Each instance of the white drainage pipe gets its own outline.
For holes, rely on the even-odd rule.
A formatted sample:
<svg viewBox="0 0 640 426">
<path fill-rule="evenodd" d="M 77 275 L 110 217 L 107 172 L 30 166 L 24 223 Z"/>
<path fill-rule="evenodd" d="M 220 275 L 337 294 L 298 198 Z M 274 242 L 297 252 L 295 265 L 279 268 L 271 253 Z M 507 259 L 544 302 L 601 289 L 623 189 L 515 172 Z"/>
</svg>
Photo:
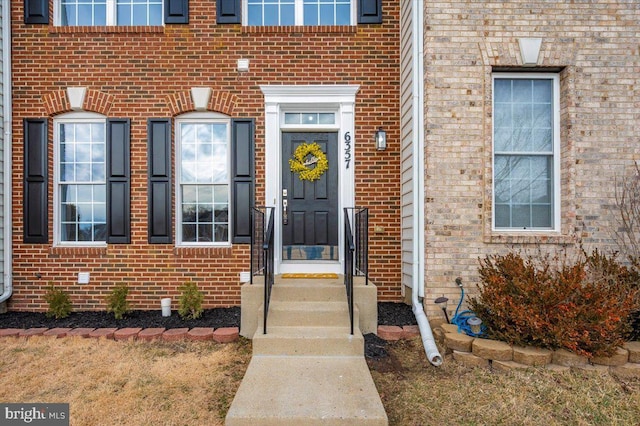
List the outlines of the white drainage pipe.
<svg viewBox="0 0 640 426">
<path fill-rule="evenodd" d="M 412 309 L 417 321 L 425 352 L 429 362 L 435 366 L 439 366 L 443 363 L 443 359 L 436 345 L 432 331 L 429 322 L 422 305 L 418 298 L 417 289 L 412 289 Z"/>
</svg>

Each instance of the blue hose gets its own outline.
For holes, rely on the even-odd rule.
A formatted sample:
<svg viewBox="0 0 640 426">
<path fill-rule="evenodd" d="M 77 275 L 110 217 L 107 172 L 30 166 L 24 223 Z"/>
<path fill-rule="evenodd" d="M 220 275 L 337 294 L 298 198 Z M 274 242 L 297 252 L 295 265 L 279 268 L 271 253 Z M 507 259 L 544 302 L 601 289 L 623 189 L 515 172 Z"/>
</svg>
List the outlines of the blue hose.
<svg viewBox="0 0 640 426">
<path fill-rule="evenodd" d="M 486 332 L 486 328 L 484 324 L 481 324 L 480 332 L 474 333 L 471 328 L 467 321 L 471 318 L 476 316 L 474 312 L 467 310 L 460 312 L 459 311 L 464 298 L 464 289 L 460 283 L 458 283 L 461 289 L 461 296 L 455 312 L 455 314 L 451 321 L 451 323 L 456 325 L 459 333 L 461 332 L 466 334 L 472 337 L 481 337 L 485 336 Z"/>
</svg>

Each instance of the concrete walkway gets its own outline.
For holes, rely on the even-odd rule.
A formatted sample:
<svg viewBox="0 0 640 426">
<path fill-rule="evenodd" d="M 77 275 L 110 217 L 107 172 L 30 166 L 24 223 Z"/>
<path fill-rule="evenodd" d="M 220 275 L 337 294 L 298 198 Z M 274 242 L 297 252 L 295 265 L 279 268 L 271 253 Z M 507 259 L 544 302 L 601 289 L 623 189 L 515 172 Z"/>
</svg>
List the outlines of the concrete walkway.
<svg viewBox="0 0 640 426">
<path fill-rule="evenodd" d="M 293 280 L 278 280 L 273 290 L 268 321 L 268 334 L 264 334 L 260 323 L 253 338 L 253 357 L 227 415 L 226 422 L 227 426 L 250 425 L 388 425 L 387 417 L 364 358 L 364 340 L 359 328 L 357 312 L 354 335 L 349 334 L 349 317 L 344 286 L 339 280 Z"/>
</svg>

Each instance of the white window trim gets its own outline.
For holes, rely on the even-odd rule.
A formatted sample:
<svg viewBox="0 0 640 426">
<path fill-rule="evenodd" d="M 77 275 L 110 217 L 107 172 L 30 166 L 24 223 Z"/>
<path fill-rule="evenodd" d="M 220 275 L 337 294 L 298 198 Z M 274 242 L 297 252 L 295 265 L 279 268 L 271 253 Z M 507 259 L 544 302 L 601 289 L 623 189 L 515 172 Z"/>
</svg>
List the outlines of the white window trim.
<svg viewBox="0 0 640 426">
<path fill-rule="evenodd" d="M 561 170 L 560 166 L 561 162 L 560 121 L 560 89 L 559 74 L 555 73 L 522 73 L 494 72 L 492 75 L 492 124 L 491 128 L 492 148 L 492 158 L 491 162 L 492 168 L 492 186 L 491 190 L 492 196 L 492 216 L 491 221 L 492 231 L 501 232 L 530 234 L 533 233 L 560 233 L 561 229 Z M 511 228 L 495 227 L 495 170 L 494 166 L 495 162 L 495 144 L 494 137 L 495 131 L 494 127 L 495 121 L 495 80 L 500 78 L 517 79 L 547 79 L 552 80 L 553 94 L 552 118 L 553 122 L 553 171 L 553 194 L 552 207 L 553 211 L 552 216 L 553 226 L 550 228 L 531 228 L 527 229 L 511 227 Z"/>
<path fill-rule="evenodd" d="M 60 196 L 59 192 L 60 180 L 60 152 L 59 129 L 60 124 L 69 123 L 94 123 L 99 121 L 105 124 L 105 138 L 106 136 L 106 125 L 107 117 L 100 114 L 88 112 L 72 112 L 56 116 L 53 121 L 54 125 L 53 137 L 54 143 L 54 172 L 53 195 L 54 227 L 54 246 L 79 247 L 85 247 L 89 246 L 96 247 L 103 247 L 107 246 L 107 241 L 84 241 L 80 242 L 62 241 L 60 236 L 61 214 L 61 209 L 59 204 Z"/>
<path fill-rule="evenodd" d="M 106 0 L 106 26 L 116 26 L 117 18 L 117 0 Z M 54 0 L 53 4 L 54 12 L 54 26 L 62 26 L 61 21 L 61 9 L 60 0 Z M 162 2 L 161 16 L 162 22 L 160 25 L 164 25 L 164 10 L 165 4 L 164 0 Z"/>
<path fill-rule="evenodd" d="M 295 21 L 294 26 L 304 26 L 304 13 L 303 4 L 304 0 L 294 0 L 295 4 L 294 7 Z M 357 11 L 356 4 L 357 0 L 351 0 L 350 5 L 350 26 L 355 26 L 357 21 Z M 242 26 L 248 26 L 248 0 L 242 0 Z"/>
<path fill-rule="evenodd" d="M 282 237 L 279 225 L 275 234 L 275 273 L 300 272 L 329 272 L 342 273 L 344 262 L 342 246 L 343 242 L 343 207 L 355 207 L 355 168 L 359 143 L 367 143 L 364 138 L 361 142 L 355 132 L 355 109 L 356 95 L 359 90 L 360 85 L 328 85 L 263 85 L 259 87 L 264 95 L 265 109 L 265 174 L 267 178 L 265 184 L 265 206 L 282 206 L 281 179 L 281 169 L 286 159 L 281 158 L 281 145 L 283 112 L 336 112 L 336 127 L 328 126 L 322 127 L 323 130 L 338 132 L 338 149 L 340 166 L 338 170 L 339 194 L 338 204 L 339 214 L 338 234 L 340 249 L 339 261 L 324 263 L 284 262 L 282 258 Z M 347 131 L 350 136 L 351 160 L 347 168 L 344 157 L 347 147 L 344 138 Z M 282 209 L 275 208 L 275 223 L 282 223 Z M 310 131 L 309 127 L 289 127 L 286 131 Z"/>
<path fill-rule="evenodd" d="M 232 234 L 232 220 L 231 179 L 231 120 L 227 117 L 221 114 L 215 113 L 196 112 L 184 114 L 175 119 L 175 167 L 176 175 L 174 184 L 175 188 L 175 203 L 174 207 L 176 247 L 227 247 L 231 246 Z M 180 154 L 181 150 L 180 125 L 184 123 L 204 123 L 223 123 L 227 125 L 227 177 L 226 182 L 227 188 L 228 210 L 228 240 L 225 242 L 182 242 L 182 224 L 181 187 L 181 173 Z"/>
</svg>

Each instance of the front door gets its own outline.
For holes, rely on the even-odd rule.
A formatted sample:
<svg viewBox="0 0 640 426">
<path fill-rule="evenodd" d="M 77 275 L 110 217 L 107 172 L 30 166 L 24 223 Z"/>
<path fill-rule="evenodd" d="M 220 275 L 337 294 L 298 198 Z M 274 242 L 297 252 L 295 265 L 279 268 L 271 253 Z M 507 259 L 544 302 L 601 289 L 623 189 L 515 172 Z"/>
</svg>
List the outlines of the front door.
<svg viewBox="0 0 640 426">
<path fill-rule="evenodd" d="M 337 133 L 327 132 L 317 132 L 313 133 L 282 133 L 282 251 L 282 261 L 335 261 L 339 260 L 338 239 L 338 165 L 337 160 L 338 154 Z M 296 150 L 305 144 L 308 149 L 313 142 L 317 144 L 328 161 L 328 169 L 317 178 L 301 178 L 300 172 L 292 172 L 289 159 L 295 159 Z M 303 163 L 308 171 L 318 167 L 318 159 L 312 152 L 304 156 Z"/>
</svg>

